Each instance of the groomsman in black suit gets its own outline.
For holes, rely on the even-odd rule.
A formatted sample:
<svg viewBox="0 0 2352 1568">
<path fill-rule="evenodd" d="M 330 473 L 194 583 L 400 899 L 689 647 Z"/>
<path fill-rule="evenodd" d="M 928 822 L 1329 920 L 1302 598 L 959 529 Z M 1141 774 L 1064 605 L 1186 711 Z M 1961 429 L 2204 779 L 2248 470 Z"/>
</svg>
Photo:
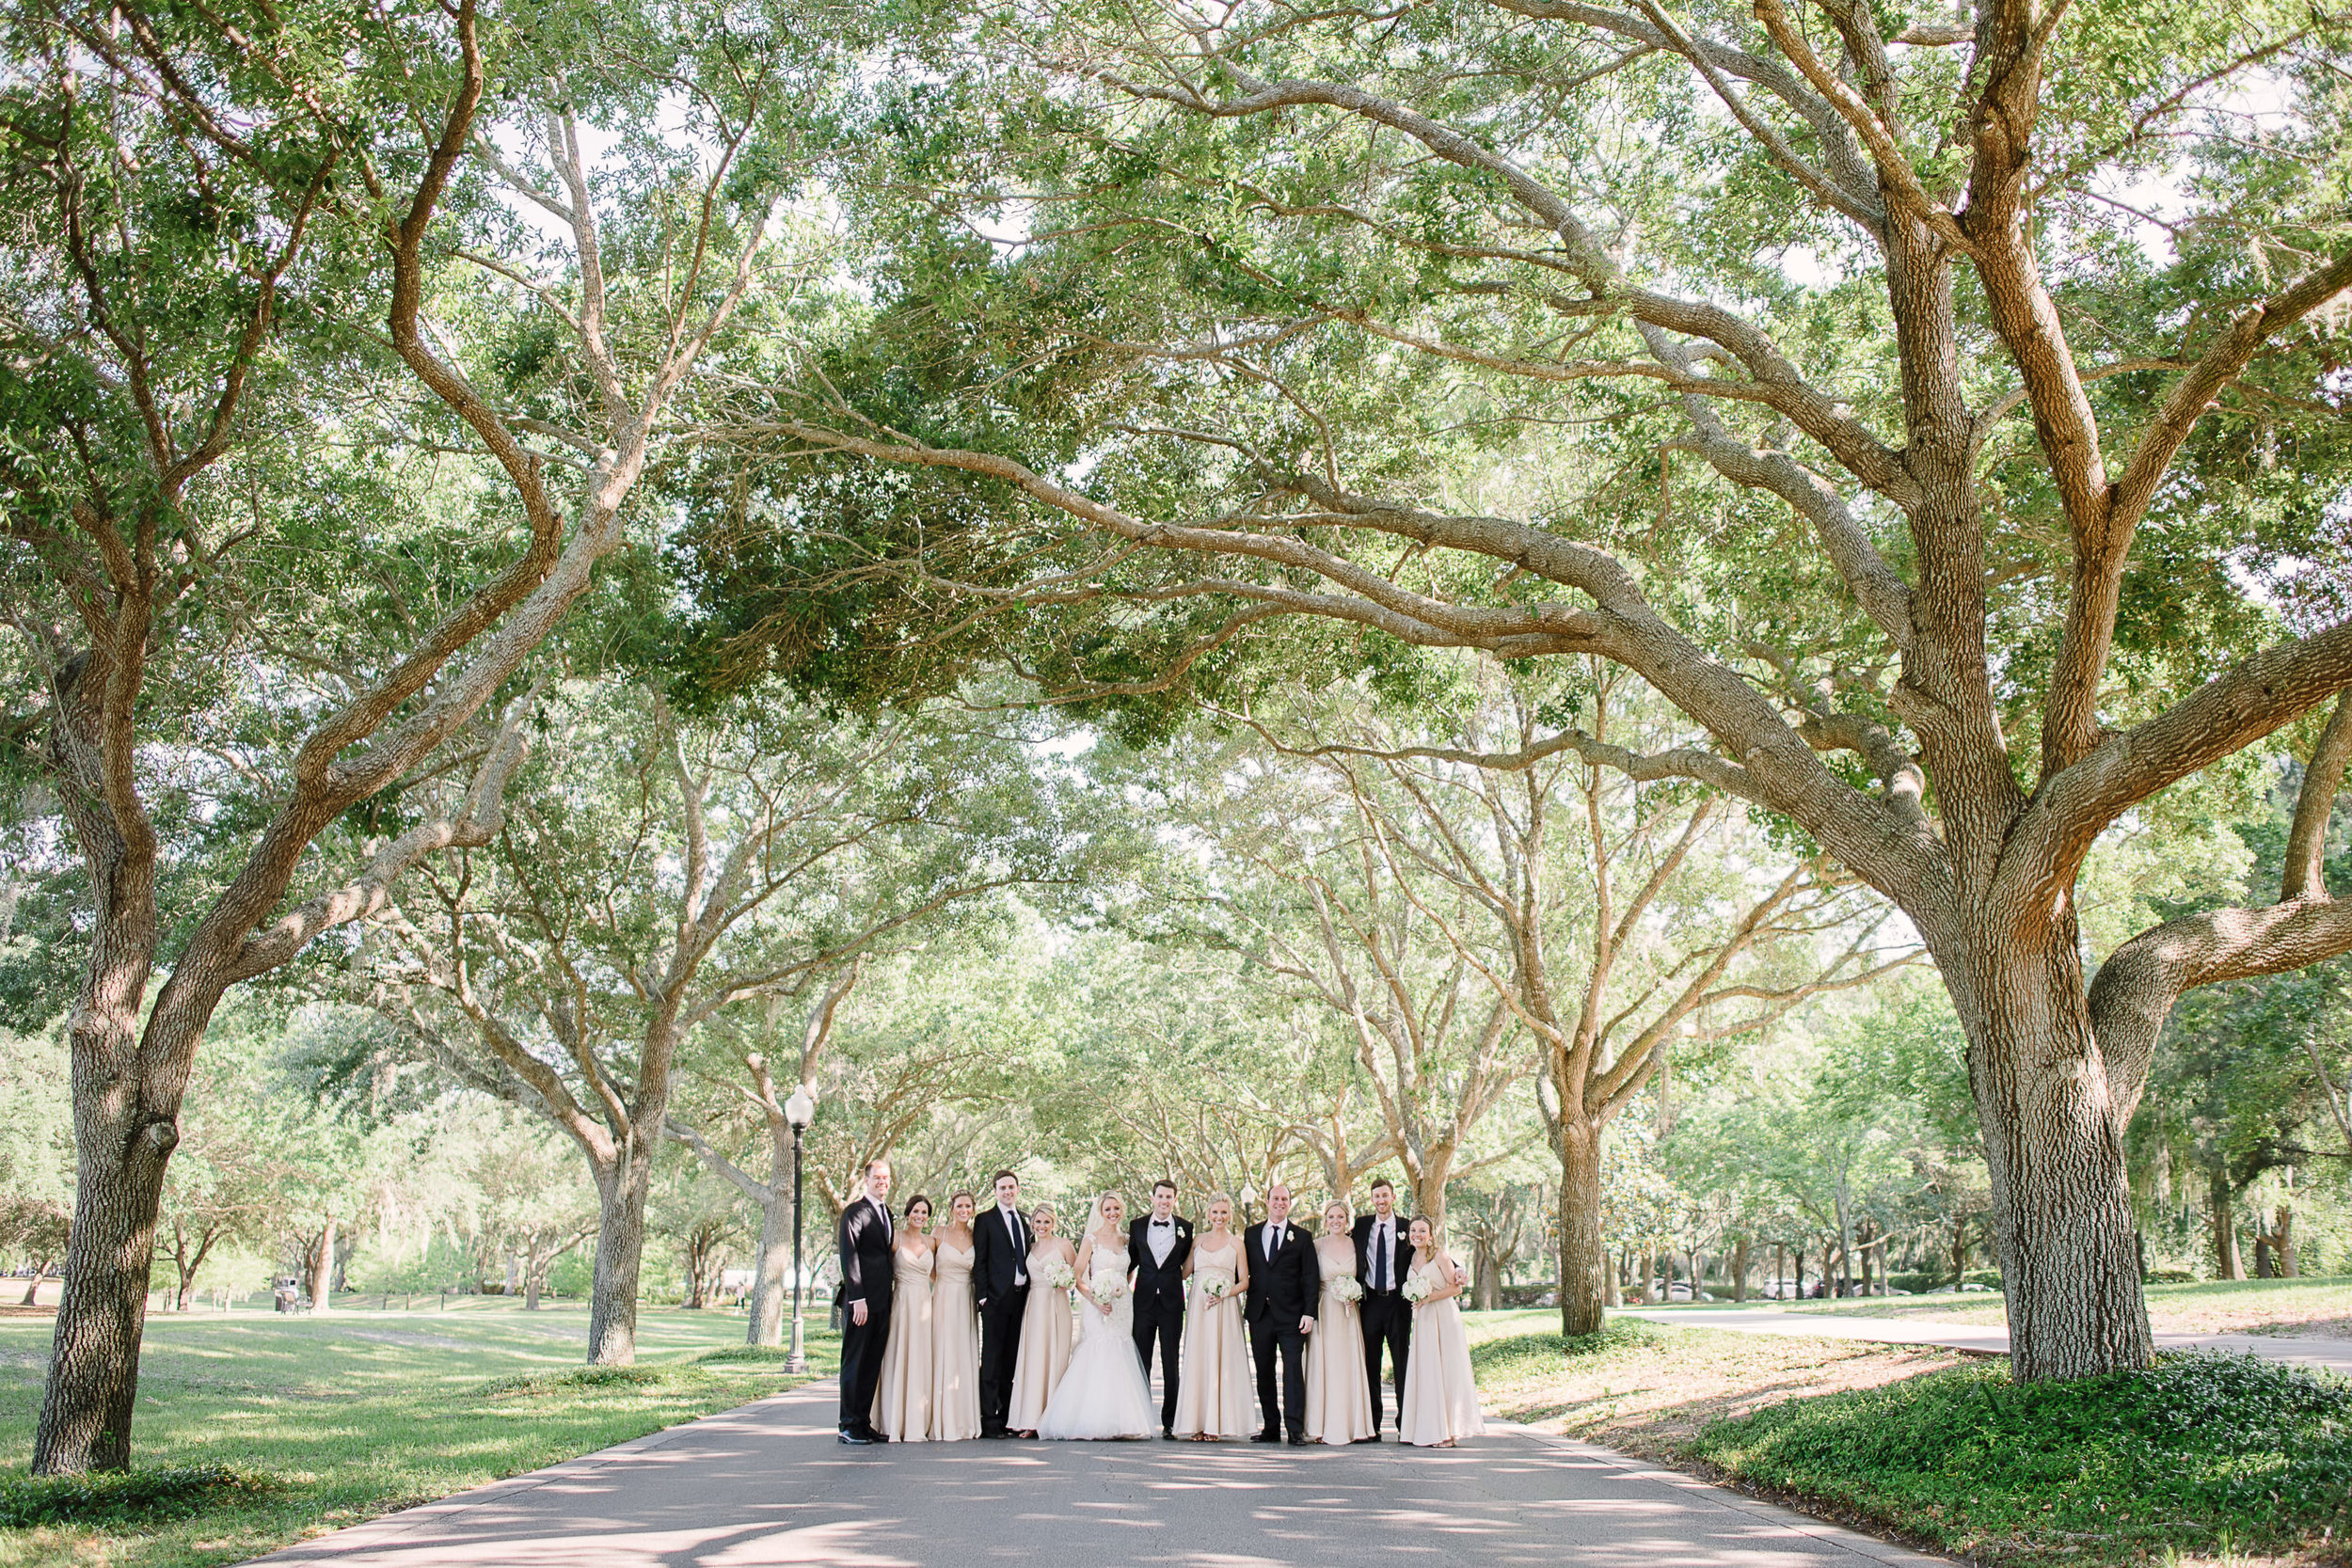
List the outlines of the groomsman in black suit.
<svg viewBox="0 0 2352 1568">
<path fill-rule="evenodd" d="M 845 1207 L 839 1220 L 837 1253 L 842 1272 L 845 1320 L 839 1369 L 840 1401 L 837 1439 L 844 1445 L 864 1445 L 888 1441 L 870 1422 L 890 1323 L 893 1301 L 893 1253 L 895 1236 L 888 1202 L 894 1174 L 887 1159 L 874 1159 L 866 1166 L 864 1195 Z"/>
<path fill-rule="evenodd" d="M 1292 1198 L 1287 1185 L 1277 1182 L 1267 1196 L 1268 1222 L 1250 1227 L 1247 1235 L 1250 1277 L 1245 1301 L 1264 1427 L 1254 1441 L 1281 1442 L 1285 1427 L 1291 1446 L 1306 1445 L 1304 1354 L 1306 1337 L 1313 1332 L 1321 1288 L 1320 1269 L 1312 1239 L 1305 1229 L 1287 1224 Z M 1278 1351 L 1282 1364 L 1281 1398 L 1278 1403 L 1274 1370 Z"/>
<path fill-rule="evenodd" d="M 1193 1245 L 1193 1226 L 1173 1212 L 1178 1192 L 1172 1180 L 1162 1179 L 1152 1188 L 1151 1214 L 1130 1223 L 1129 1255 L 1136 1275 L 1133 1299 L 1135 1346 L 1149 1382 L 1155 1341 L 1160 1351 L 1163 1385 L 1162 1423 L 1164 1437 L 1171 1437 L 1180 1383 L 1180 1347 L 1185 1309 L 1184 1266 Z"/>
<path fill-rule="evenodd" d="M 981 1356 L 978 1373 L 980 1433 L 982 1438 L 1009 1437 L 1008 1422 L 1024 1314 L 1030 1285 L 1025 1266 L 1033 1242 L 1031 1230 L 1019 1207 L 1019 1180 L 1010 1170 L 999 1170 L 993 1178 L 995 1206 L 976 1215 L 974 1226 L 974 1287 L 981 1328 Z"/>
<path fill-rule="evenodd" d="M 1372 1187 L 1373 1213 L 1358 1216 L 1352 1226 L 1358 1263 L 1357 1275 L 1364 1292 L 1359 1311 L 1372 1411 L 1372 1441 L 1379 1441 L 1383 1412 L 1380 1372 L 1382 1346 L 1389 1348 L 1400 1422 L 1403 1388 L 1409 1351 L 1412 1306 L 1400 1295 L 1404 1281 L 1412 1265 L 1414 1250 L 1408 1239 L 1408 1223 L 1395 1212 L 1393 1184 L 1382 1178 Z"/>
</svg>

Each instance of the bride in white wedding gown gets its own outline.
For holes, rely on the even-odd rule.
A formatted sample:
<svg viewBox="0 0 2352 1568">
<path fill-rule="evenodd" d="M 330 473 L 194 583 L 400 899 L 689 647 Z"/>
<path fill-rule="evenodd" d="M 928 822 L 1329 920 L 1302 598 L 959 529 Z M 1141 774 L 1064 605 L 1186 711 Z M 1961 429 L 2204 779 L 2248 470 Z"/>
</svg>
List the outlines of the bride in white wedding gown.
<svg viewBox="0 0 2352 1568">
<path fill-rule="evenodd" d="M 1095 1202 L 1094 1218 L 1079 1248 L 1075 1270 L 1080 1295 L 1078 1341 L 1036 1430 L 1041 1439 L 1113 1439 L 1151 1437 L 1157 1417 L 1151 1401 L 1149 1386 L 1134 1346 L 1129 1258 L 1122 1199 L 1107 1192 Z"/>
</svg>

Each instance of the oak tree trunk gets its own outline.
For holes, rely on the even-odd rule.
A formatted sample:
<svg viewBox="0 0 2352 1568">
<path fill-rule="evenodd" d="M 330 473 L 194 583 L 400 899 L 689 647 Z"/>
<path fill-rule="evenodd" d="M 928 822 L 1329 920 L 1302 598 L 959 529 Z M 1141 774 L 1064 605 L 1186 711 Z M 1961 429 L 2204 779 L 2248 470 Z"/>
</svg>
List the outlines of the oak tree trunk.
<svg viewBox="0 0 2352 1568">
<path fill-rule="evenodd" d="M 634 1335 L 651 1169 L 651 1151 L 631 1139 L 619 1159 L 596 1172 L 599 1193 L 600 1219 L 591 1286 L 588 1362 L 593 1365 L 634 1365 Z"/>
<path fill-rule="evenodd" d="M 2217 1279 L 2238 1280 L 2245 1277 L 2237 1243 L 2233 1211 L 2233 1196 L 2224 1170 L 2217 1162 L 2209 1169 L 2209 1197 Z"/>
<path fill-rule="evenodd" d="M 1565 1115 L 1560 1118 L 1557 1142 L 1561 1169 L 1557 1209 L 1559 1247 L 1559 1298 L 1563 1334 L 1573 1338 L 1597 1333 L 1605 1326 L 1606 1265 L 1602 1226 L 1599 1131 L 1577 1117 Z"/>
<path fill-rule="evenodd" d="M 2137 1241 L 2124 1150 L 2124 1132 L 2087 1007 L 2074 922 L 2058 918 L 2038 951 L 1987 937 L 1970 956 L 1977 986 L 1949 984 L 1954 966 L 1942 964 L 1969 1038 L 1968 1065 L 1990 1174 L 1994 1241 L 2006 1291 L 2012 1374 L 2021 1382 L 2078 1378 L 2150 1365 L 2154 1350 L 2137 1265 Z M 1991 1006 L 1975 1006 L 1970 992 L 1995 999 Z"/>
<path fill-rule="evenodd" d="M 76 1243 L 67 1254 L 52 1350 L 51 1370 L 35 1443 L 35 1474 L 127 1469 L 138 1370 L 138 1352 L 151 1276 L 156 1224 L 167 1157 L 178 1137 L 174 1122 L 112 1115 L 117 1104 L 88 1104 L 94 1097 L 77 1096 L 78 1181 L 73 1218 Z"/>
<path fill-rule="evenodd" d="M 789 1294 L 788 1272 L 792 1241 L 789 1199 L 780 1192 L 762 1207 L 762 1220 L 755 1260 L 754 1278 L 745 1342 L 750 1345 L 773 1347 L 782 1346 Z"/>
<path fill-rule="evenodd" d="M 318 1243 L 311 1269 L 311 1305 L 313 1312 L 324 1312 L 330 1308 L 336 1245 L 336 1220 L 330 1215 L 326 1220 Z"/>
<path fill-rule="evenodd" d="M 1747 1298 L 1749 1265 L 1750 1239 L 1743 1233 L 1737 1238 L 1734 1247 L 1731 1288 L 1734 1303 L 1744 1302 Z"/>
</svg>

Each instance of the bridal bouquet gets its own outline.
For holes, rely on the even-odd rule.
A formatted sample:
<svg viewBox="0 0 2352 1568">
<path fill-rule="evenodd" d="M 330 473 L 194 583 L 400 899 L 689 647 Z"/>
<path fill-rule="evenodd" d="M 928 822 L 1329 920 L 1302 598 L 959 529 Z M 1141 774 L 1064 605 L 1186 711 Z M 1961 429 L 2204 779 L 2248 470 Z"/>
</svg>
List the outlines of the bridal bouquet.
<svg viewBox="0 0 2352 1568">
<path fill-rule="evenodd" d="M 1212 1304 L 1222 1301 L 1232 1291 L 1233 1282 L 1231 1276 L 1222 1271 L 1203 1269 L 1198 1275 L 1203 1297 Z"/>
<path fill-rule="evenodd" d="M 1041 1269 L 1041 1279 L 1049 1290 L 1067 1291 L 1075 1286 L 1076 1277 L 1073 1266 L 1069 1262 L 1057 1259 L 1049 1262 Z"/>
<path fill-rule="evenodd" d="M 1106 1308 L 1112 1307 L 1120 1298 L 1127 1294 L 1127 1287 L 1123 1273 L 1104 1270 L 1093 1275 L 1089 1281 L 1090 1293 L 1098 1304 Z"/>
<path fill-rule="evenodd" d="M 1404 1299 L 1417 1306 L 1426 1300 L 1436 1290 L 1434 1283 L 1425 1275 L 1416 1274 L 1409 1277 L 1404 1285 L 1400 1292 Z"/>
<path fill-rule="evenodd" d="M 1335 1298 L 1342 1302 L 1352 1304 L 1359 1302 L 1364 1294 L 1362 1285 L 1352 1275 L 1343 1275 L 1329 1282 L 1328 1288 Z"/>
</svg>

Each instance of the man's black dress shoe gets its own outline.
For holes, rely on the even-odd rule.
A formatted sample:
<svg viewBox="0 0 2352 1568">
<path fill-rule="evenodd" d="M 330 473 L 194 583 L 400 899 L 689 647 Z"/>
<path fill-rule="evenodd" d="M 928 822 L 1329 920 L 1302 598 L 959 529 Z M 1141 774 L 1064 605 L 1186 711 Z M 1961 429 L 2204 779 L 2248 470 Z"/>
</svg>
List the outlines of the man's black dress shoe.
<svg viewBox="0 0 2352 1568">
<path fill-rule="evenodd" d="M 1370 1444 L 1381 1442 L 1380 1433 L 1376 1433 L 1353 1440 L 1357 1444 Z"/>
<path fill-rule="evenodd" d="M 1172 1440 L 1176 1437 L 1172 1430 L 1172 1426 L 1163 1428 L 1162 1434 L 1164 1440 Z"/>
<path fill-rule="evenodd" d="M 1295 1446 L 1299 1447 L 1308 1446 L 1309 1441 L 1304 1435 L 1292 1435 L 1287 1439 L 1289 1446 Z"/>
<path fill-rule="evenodd" d="M 1259 1433 L 1252 1438 L 1252 1442 L 1263 1443 L 1276 1443 L 1281 1441 L 1281 1437 L 1279 1433 L 1271 1430 Z"/>
<path fill-rule="evenodd" d="M 984 1431 L 980 1435 L 983 1440 L 991 1440 L 1009 1439 L 1012 1433 L 1008 1430 Z"/>
<path fill-rule="evenodd" d="M 837 1434 L 837 1439 L 840 1444 L 848 1446 L 870 1446 L 876 1439 L 843 1428 Z"/>
<path fill-rule="evenodd" d="M 887 1435 L 869 1426 L 864 1430 L 864 1434 L 869 1442 L 877 1444 L 886 1444 L 892 1440 Z"/>
</svg>

